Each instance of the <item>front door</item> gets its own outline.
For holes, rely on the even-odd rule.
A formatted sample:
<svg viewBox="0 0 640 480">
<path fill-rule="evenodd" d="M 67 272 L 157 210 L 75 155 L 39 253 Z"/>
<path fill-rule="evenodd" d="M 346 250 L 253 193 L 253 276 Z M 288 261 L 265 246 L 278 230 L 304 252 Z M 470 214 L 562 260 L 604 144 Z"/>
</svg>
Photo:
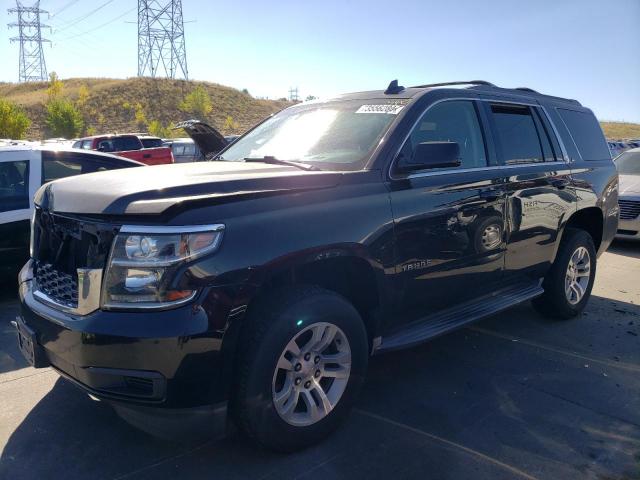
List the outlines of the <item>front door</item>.
<svg viewBox="0 0 640 480">
<path fill-rule="evenodd" d="M 396 325 L 413 321 L 481 295 L 496 287 L 503 273 L 505 249 L 505 217 L 506 194 L 503 172 L 493 164 L 495 160 L 485 140 L 487 136 L 480 120 L 480 105 L 474 100 L 447 100 L 430 106 L 418 121 L 402 147 L 395 162 L 402 156 L 411 156 L 417 144 L 424 142 L 443 141 L 456 142 L 460 147 L 461 166 L 454 168 L 424 170 L 405 174 L 392 171 L 390 185 L 396 241 L 396 284 L 399 290 Z"/>
</svg>

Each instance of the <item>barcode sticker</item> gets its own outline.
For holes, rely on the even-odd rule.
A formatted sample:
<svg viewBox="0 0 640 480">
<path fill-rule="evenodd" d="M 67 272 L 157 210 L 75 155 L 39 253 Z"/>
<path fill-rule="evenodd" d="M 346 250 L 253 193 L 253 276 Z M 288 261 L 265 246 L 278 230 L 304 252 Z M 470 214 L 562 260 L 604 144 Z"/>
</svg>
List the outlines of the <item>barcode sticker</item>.
<svg viewBox="0 0 640 480">
<path fill-rule="evenodd" d="M 362 105 L 355 113 L 366 113 L 383 114 L 387 114 L 396 115 L 403 109 L 404 105 L 392 104 L 372 104 L 368 105 Z"/>
</svg>

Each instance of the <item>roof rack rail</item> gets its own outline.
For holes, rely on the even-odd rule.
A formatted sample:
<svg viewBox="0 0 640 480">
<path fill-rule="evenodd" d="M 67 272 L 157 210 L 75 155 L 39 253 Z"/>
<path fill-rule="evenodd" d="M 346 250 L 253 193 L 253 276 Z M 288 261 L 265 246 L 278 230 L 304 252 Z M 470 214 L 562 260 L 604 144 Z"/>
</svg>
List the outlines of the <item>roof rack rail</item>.
<svg viewBox="0 0 640 480">
<path fill-rule="evenodd" d="M 534 93 L 539 93 L 539 92 L 531 88 L 527 87 L 516 87 L 515 90 L 524 91 Z"/>
<path fill-rule="evenodd" d="M 447 82 L 430 84 L 418 85 L 409 88 L 418 88 L 437 87 L 444 86 L 465 85 L 469 84 L 474 85 L 483 85 L 487 86 L 496 87 L 494 84 L 487 81 L 481 80 L 473 80 L 469 81 L 461 81 Z"/>
</svg>

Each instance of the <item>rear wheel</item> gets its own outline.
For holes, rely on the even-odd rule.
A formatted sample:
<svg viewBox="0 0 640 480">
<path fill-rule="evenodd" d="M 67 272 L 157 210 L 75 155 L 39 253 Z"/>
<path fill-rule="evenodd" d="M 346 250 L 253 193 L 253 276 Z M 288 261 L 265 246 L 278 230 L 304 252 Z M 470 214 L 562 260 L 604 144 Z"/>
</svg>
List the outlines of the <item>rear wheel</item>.
<svg viewBox="0 0 640 480">
<path fill-rule="evenodd" d="M 535 307 L 542 313 L 548 316 L 567 319 L 576 316 L 585 308 L 590 296 L 596 272 L 596 253 L 592 238 L 586 231 L 567 228 L 554 263 L 543 281 L 544 294 L 533 302 Z"/>
<path fill-rule="evenodd" d="M 347 300 L 335 293 L 316 287 L 293 287 L 287 291 L 281 291 L 252 309 L 242 343 L 238 379 L 233 411 L 236 422 L 245 434 L 272 449 L 286 451 L 301 449 L 319 441 L 336 428 L 348 413 L 365 376 L 368 356 L 367 335 L 358 312 Z"/>
</svg>

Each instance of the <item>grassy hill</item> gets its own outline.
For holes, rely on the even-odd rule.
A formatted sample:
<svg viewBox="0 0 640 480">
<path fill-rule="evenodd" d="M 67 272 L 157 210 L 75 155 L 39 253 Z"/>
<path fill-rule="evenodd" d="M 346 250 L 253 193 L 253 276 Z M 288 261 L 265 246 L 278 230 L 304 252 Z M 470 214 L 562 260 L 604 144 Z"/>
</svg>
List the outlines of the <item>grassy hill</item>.
<svg viewBox="0 0 640 480">
<path fill-rule="evenodd" d="M 89 95 L 82 109 L 85 122 L 85 133 L 103 133 L 147 130 L 147 123 L 154 120 L 165 126 L 194 117 L 190 113 L 181 111 L 179 107 L 185 96 L 198 85 L 202 86 L 211 97 L 213 109 L 204 121 L 213 125 L 224 134 L 241 133 L 269 115 L 291 104 L 285 100 L 258 100 L 239 90 L 213 83 L 178 80 L 142 78 L 118 79 L 94 78 L 77 78 L 63 81 L 65 95 L 77 101 L 82 85 L 88 89 Z M 44 127 L 46 92 L 48 84 L 43 82 L 17 84 L 13 83 L 0 83 L 0 96 L 20 105 L 26 110 L 33 123 L 27 136 L 34 139 L 44 138 L 47 134 Z M 629 138 L 640 138 L 640 124 L 617 122 L 601 122 L 605 135 L 610 139 Z"/>
<path fill-rule="evenodd" d="M 225 134 L 241 133 L 269 115 L 291 104 L 287 101 L 263 100 L 256 99 L 236 89 L 212 83 L 178 80 L 143 78 L 117 79 L 99 79 L 84 78 L 63 80 L 64 94 L 75 102 L 83 85 L 88 89 L 89 94 L 82 110 L 85 121 L 85 128 L 90 133 L 137 131 L 146 130 L 145 122 L 156 120 L 165 126 L 194 117 L 190 113 L 180 111 L 179 106 L 185 96 L 198 85 L 202 86 L 211 97 L 213 108 L 207 118 L 201 119 L 213 125 Z M 47 82 L 35 82 L 18 84 L 12 83 L 0 83 L 0 96 L 18 104 L 25 109 L 32 122 L 27 138 L 43 138 L 46 134 L 44 127 L 45 110 L 43 105 L 47 98 Z M 141 112 L 145 120 L 141 120 Z"/>
<path fill-rule="evenodd" d="M 632 139 L 640 138 L 640 124 L 621 122 L 601 122 L 605 135 L 609 139 Z"/>
</svg>

